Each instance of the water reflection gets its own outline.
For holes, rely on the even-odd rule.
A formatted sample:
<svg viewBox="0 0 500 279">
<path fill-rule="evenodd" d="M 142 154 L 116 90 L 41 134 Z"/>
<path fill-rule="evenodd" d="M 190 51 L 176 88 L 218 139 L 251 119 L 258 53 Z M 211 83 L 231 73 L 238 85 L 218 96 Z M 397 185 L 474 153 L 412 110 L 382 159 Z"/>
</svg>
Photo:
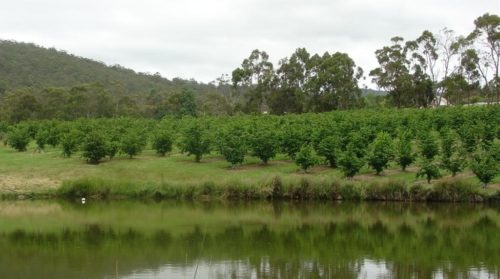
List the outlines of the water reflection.
<svg viewBox="0 0 500 279">
<path fill-rule="evenodd" d="M 295 204 L 247 203 L 243 204 L 205 203 L 147 203 L 117 202 L 80 205 L 48 202 L 0 203 L 0 266 L 1 278 L 195 278 L 221 278 L 500 278 L 500 212 L 498 206 L 427 204 L 416 205 L 394 204 Z"/>
<path fill-rule="evenodd" d="M 132 271 L 126 275 L 116 275 L 104 277 L 111 279 L 117 278 L 126 279 L 149 279 L 153 278 L 157 279 L 164 278 L 180 279 L 189 278 L 211 279 L 220 278 L 240 278 L 244 279 L 257 278 L 367 278 L 412 278 L 409 274 L 397 273 L 392 265 L 382 261 L 364 259 L 350 267 L 350 271 L 346 273 L 336 272 L 329 270 L 321 270 L 312 262 L 304 262 L 300 269 L 300 273 L 294 274 L 280 273 L 272 272 L 271 267 L 264 265 L 259 271 L 253 270 L 248 261 L 239 261 L 201 262 L 195 266 L 164 265 L 156 270 L 142 270 Z M 436 270 L 427 276 L 422 274 L 412 277 L 414 278 L 498 278 L 498 275 L 493 274 L 485 268 L 470 268 L 468 271 L 455 273 L 441 270 Z M 404 277 L 407 275 L 411 277 Z"/>
</svg>

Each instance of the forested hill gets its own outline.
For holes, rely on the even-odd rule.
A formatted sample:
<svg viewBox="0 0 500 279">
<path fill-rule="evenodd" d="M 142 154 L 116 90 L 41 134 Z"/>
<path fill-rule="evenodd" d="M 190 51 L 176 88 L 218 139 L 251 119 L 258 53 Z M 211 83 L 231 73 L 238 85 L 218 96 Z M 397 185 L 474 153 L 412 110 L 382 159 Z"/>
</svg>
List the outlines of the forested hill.
<svg viewBox="0 0 500 279">
<path fill-rule="evenodd" d="M 76 56 L 53 48 L 47 49 L 34 44 L 0 40 L 0 121 L 16 122 L 31 119 L 74 119 L 84 117 L 140 116 L 150 118 L 160 118 L 167 115 L 228 114 L 228 107 L 220 93 L 222 87 L 176 78 L 169 80 L 156 74 L 139 73 L 121 66 L 109 66 L 101 62 Z"/>
<path fill-rule="evenodd" d="M 299 48 L 291 57 L 281 62 L 275 70 L 265 51 L 254 50 L 231 75 L 222 76 L 216 84 L 205 84 L 190 80 L 175 79 L 169 80 L 157 74 L 138 73 L 120 66 L 109 66 L 103 63 L 69 54 L 60 50 L 43 48 L 34 44 L 0 40 L 0 121 L 15 122 L 33 119 L 64 119 L 136 116 L 151 118 L 161 118 L 167 115 L 181 116 L 188 115 L 231 115 L 239 113 L 259 113 L 263 111 L 269 111 L 274 114 L 316 112 L 353 108 L 363 106 L 361 91 L 357 85 L 362 71 L 346 53 L 309 54 L 306 49 Z M 308 72 L 303 76 L 297 76 L 296 72 Z M 296 63 L 297 58 L 304 63 Z"/>
<path fill-rule="evenodd" d="M 44 48 L 31 43 L 23 43 L 11 41 L 0 40 L 0 92 L 23 87 L 30 87 L 36 90 L 51 87 L 63 87 L 67 88 L 88 83 L 98 83 L 111 92 L 118 90 L 124 93 L 134 93 L 170 90 L 175 90 L 186 85 L 196 91 L 206 89 L 207 85 L 202 84 L 192 81 L 179 79 L 169 80 L 158 75 L 139 73 L 119 65 L 109 66 L 101 62 L 77 56 L 52 48 Z"/>
</svg>

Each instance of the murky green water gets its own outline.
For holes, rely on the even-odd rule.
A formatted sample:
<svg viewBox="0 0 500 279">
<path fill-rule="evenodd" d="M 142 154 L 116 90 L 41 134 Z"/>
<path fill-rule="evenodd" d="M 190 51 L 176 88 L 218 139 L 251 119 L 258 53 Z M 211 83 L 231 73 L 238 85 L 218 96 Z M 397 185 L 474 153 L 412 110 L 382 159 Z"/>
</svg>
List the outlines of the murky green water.
<svg viewBox="0 0 500 279">
<path fill-rule="evenodd" d="M 0 202 L 0 278 L 259 278 L 500 278 L 500 206 L 457 204 L 348 203 L 336 204 L 250 203 L 191 203 L 91 202 L 87 204 L 39 201 L 33 202 L 21 201 L 17 202 Z"/>
</svg>

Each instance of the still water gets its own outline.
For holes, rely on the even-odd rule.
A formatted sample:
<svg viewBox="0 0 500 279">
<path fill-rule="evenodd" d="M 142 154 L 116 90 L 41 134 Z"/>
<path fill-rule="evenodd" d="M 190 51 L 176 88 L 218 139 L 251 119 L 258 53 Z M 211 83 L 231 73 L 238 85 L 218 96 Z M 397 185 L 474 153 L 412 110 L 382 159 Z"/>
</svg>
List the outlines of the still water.
<svg viewBox="0 0 500 279">
<path fill-rule="evenodd" d="M 384 278 L 500 278 L 500 205 L 437 204 L 373 203 L 275 203 L 265 202 L 243 203 L 205 202 L 131 202 L 127 201 L 78 203 L 50 201 L 18 201 L 14 202 L 0 202 L 0 279 L 43 278 L 142 278 Z"/>
</svg>

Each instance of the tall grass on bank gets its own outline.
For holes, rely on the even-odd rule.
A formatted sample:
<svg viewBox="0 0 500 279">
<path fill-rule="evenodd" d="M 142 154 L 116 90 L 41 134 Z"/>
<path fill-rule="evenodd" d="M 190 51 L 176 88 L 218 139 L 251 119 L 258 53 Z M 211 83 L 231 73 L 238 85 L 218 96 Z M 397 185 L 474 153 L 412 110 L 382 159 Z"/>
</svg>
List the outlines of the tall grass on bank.
<svg viewBox="0 0 500 279">
<path fill-rule="evenodd" d="M 402 180 L 391 179 L 381 182 L 342 181 L 334 179 L 324 179 L 303 178 L 299 180 L 284 180 L 278 175 L 269 180 L 258 183 L 245 183 L 235 180 L 218 183 L 212 182 L 206 182 L 198 184 L 184 185 L 169 183 L 154 184 L 146 182 L 142 184 L 100 179 L 80 179 L 72 181 L 67 181 L 54 193 L 54 197 L 73 198 L 79 198 L 84 197 L 98 199 L 154 199 L 158 200 L 173 199 L 184 199 L 188 200 L 201 199 L 256 200 L 357 200 L 380 201 L 437 201 L 460 202 L 480 202 L 496 200 L 500 200 L 500 192 L 492 194 L 487 192 L 479 186 L 463 180 L 453 179 L 441 181 L 432 185 L 422 184 L 410 184 Z"/>
</svg>

